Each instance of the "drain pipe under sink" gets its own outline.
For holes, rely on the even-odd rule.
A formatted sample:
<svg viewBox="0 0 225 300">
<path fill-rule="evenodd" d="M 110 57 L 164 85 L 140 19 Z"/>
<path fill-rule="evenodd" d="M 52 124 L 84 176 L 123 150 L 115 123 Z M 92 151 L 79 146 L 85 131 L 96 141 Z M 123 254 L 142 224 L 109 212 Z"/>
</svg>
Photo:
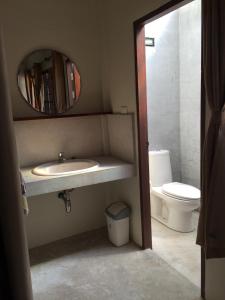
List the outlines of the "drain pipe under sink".
<svg viewBox="0 0 225 300">
<path fill-rule="evenodd" d="M 70 195 L 73 190 L 74 189 L 69 189 L 71 190 L 65 190 L 59 193 L 58 194 L 58 198 L 63 200 L 65 206 L 65 210 L 67 214 L 71 213 L 72 208 L 71 207 L 71 195 Z"/>
</svg>

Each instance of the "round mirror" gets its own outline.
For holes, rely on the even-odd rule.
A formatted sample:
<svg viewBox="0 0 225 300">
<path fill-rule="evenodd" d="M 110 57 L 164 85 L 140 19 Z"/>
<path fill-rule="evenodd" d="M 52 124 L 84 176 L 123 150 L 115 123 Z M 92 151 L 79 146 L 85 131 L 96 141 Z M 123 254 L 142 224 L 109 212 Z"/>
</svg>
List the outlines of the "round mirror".
<svg viewBox="0 0 225 300">
<path fill-rule="evenodd" d="M 42 49 L 33 52 L 27 56 L 25 58 L 20 64 L 18 72 L 18 86 L 22 95 L 28 104 L 32 106 L 32 108 L 39 112 L 45 113 L 49 115 L 55 115 L 63 113 L 72 108 L 78 99 L 80 94 L 80 75 L 74 62 L 73 62 L 66 56 L 60 52 L 48 49 Z"/>
</svg>

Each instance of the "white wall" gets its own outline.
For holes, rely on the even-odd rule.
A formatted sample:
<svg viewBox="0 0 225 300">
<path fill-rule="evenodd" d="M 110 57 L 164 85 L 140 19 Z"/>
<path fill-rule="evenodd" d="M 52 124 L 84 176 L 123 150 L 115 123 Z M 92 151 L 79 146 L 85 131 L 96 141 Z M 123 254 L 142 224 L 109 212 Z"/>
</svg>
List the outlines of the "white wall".
<svg viewBox="0 0 225 300">
<path fill-rule="evenodd" d="M 180 74 L 180 140 L 181 162 L 181 174 L 182 182 L 193 185 L 200 188 L 200 137 L 201 103 L 201 98 L 200 94 L 201 88 L 201 0 L 196 0 L 179 9 L 179 46 L 180 68 L 179 72 Z"/>
<path fill-rule="evenodd" d="M 174 181 L 178 181 L 200 187 L 200 104 L 201 68 L 201 0 L 196 0 L 150 23 L 145 26 L 145 35 L 151 37 L 155 37 L 155 47 L 146 47 L 147 80 L 148 102 L 148 123 L 150 147 L 151 150 L 164 149 L 170 150 L 173 178 Z"/>
<path fill-rule="evenodd" d="M 172 171 L 174 181 L 181 181 L 181 175 L 180 141 L 180 132 L 179 115 L 180 111 L 179 86 L 179 12 L 176 10 L 150 23 L 145 26 L 145 36 L 155 38 L 155 47 L 146 47 L 147 88 L 148 110 L 148 134 L 150 150 L 155 150 L 166 149 L 170 151 Z"/>
</svg>

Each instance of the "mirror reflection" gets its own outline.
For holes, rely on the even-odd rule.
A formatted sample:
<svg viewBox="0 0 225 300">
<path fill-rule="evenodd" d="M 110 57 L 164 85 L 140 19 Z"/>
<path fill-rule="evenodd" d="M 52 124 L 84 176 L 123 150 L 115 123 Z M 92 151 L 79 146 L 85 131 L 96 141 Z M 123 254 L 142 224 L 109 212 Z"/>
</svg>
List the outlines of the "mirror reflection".
<svg viewBox="0 0 225 300">
<path fill-rule="evenodd" d="M 18 85 L 21 93 L 24 98 L 36 111 L 45 113 L 51 115 L 55 115 L 63 113 L 72 108 L 78 99 L 80 94 L 80 75 L 74 62 L 73 62 L 65 55 L 57 51 L 45 49 L 41 49 L 31 53 L 23 60 L 19 67 L 18 74 Z"/>
</svg>

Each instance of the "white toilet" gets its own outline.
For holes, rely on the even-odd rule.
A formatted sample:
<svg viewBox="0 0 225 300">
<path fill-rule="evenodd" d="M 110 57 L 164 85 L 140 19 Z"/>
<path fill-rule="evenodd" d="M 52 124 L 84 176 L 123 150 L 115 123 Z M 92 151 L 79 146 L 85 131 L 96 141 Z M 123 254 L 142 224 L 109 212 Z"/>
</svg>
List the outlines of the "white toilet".
<svg viewBox="0 0 225 300">
<path fill-rule="evenodd" d="M 149 151 L 150 184 L 151 204 L 151 216 L 170 228 L 182 232 L 190 232 L 194 230 L 192 219 L 193 211 L 200 206 L 200 190 L 192 186 L 176 182 L 172 182 L 172 176 L 169 150 L 162 150 L 158 151 Z"/>
</svg>

